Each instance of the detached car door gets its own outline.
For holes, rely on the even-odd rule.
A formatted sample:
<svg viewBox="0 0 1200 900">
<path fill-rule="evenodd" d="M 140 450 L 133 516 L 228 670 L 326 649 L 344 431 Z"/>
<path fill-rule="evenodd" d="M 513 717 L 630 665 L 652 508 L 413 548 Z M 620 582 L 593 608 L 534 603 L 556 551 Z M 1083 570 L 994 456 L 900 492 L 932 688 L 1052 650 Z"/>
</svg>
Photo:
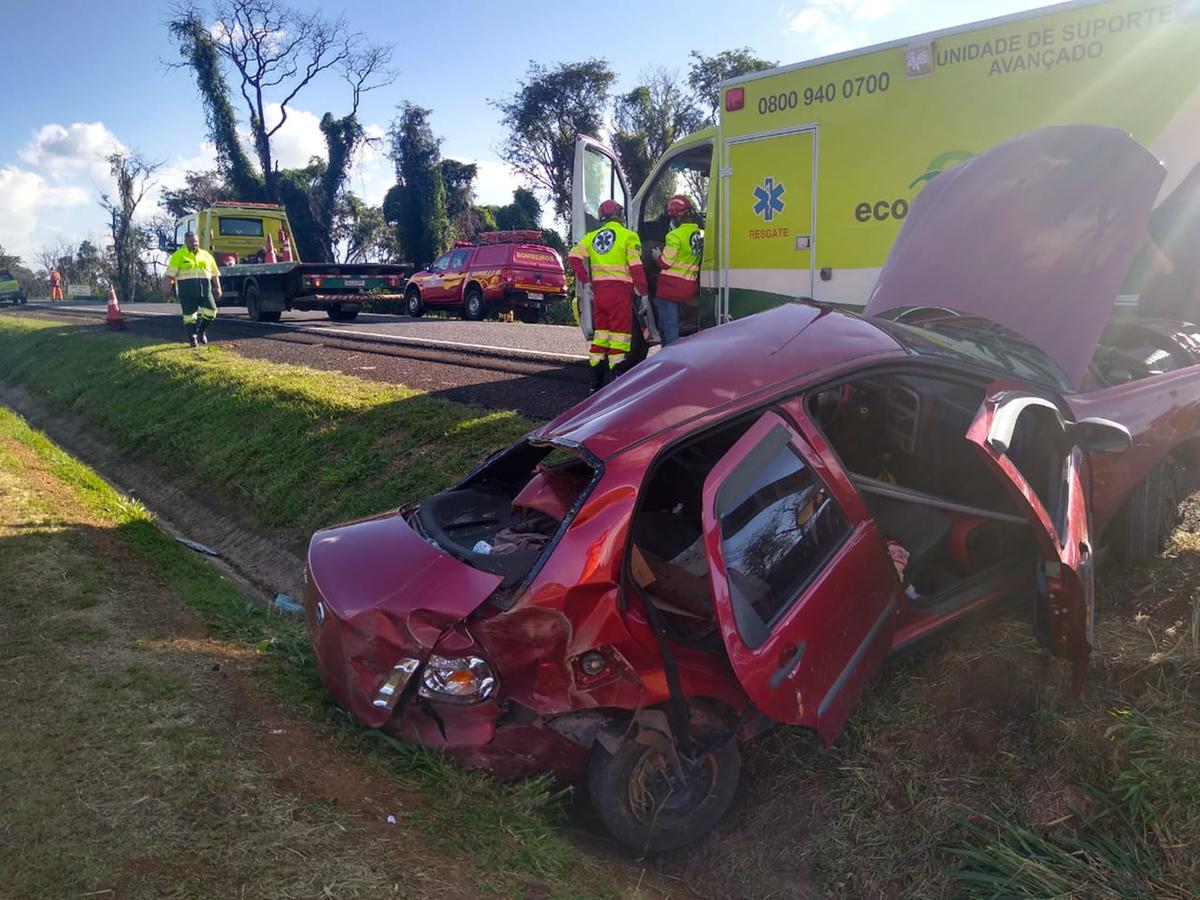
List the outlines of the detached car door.
<svg viewBox="0 0 1200 900">
<path fill-rule="evenodd" d="M 1035 630 L 1055 655 L 1072 660 L 1074 689 L 1081 689 L 1093 640 L 1094 590 L 1088 457 L 1072 436 L 1073 424 L 1052 401 L 1000 383 L 991 385 L 967 435 L 1029 521 L 1040 553 L 1036 582 Z"/>
<path fill-rule="evenodd" d="M 882 539 L 856 499 L 836 496 L 828 465 L 781 415 L 769 411 L 739 440 L 711 471 L 704 484 L 702 518 L 716 614 L 731 665 L 745 692 L 761 711 L 777 722 L 800 724 L 816 729 L 827 743 L 834 739 L 890 648 L 900 589 Z"/>
</svg>

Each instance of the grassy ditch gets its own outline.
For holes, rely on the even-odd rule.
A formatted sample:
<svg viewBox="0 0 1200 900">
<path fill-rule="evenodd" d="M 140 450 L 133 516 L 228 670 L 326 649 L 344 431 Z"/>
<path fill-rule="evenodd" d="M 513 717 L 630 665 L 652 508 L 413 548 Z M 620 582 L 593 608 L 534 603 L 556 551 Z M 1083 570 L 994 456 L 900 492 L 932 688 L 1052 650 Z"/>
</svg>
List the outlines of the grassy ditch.
<svg viewBox="0 0 1200 900">
<path fill-rule="evenodd" d="M 617 895 L 614 877 L 566 842 L 551 825 L 560 813 L 560 803 L 544 781 L 510 786 L 466 772 L 412 746 L 393 747 L 347 724 L 300 714 L 326 705 L 299 625 L 269 614 L 193 554 L 159 531 L 146 509 L 121 495 L 14 415 L 0 407 L 0 567 L 5 584 L 0 621 L 0 678 L 6 698 L 0 712 L 0 891 L 4 896 L 322 896 Z"/>
<path fill-rule="evenodd" d="M 440 489 L 495 449 L 525 434 L 533 424 L 512 412 L 489 411 L 432 397 L 417 391 L 336 374 L 247 359 L 214 346 L 199 354 L 181 346 L 50 321 L 0 316 L 0 379 L 23 385 L 57 409 L 81 420 L 126 455 L 155 463 L 170 477 L 236 503 L 264 525 L 301 536 L 325 524 L 372 513 Z"/>
</svg>

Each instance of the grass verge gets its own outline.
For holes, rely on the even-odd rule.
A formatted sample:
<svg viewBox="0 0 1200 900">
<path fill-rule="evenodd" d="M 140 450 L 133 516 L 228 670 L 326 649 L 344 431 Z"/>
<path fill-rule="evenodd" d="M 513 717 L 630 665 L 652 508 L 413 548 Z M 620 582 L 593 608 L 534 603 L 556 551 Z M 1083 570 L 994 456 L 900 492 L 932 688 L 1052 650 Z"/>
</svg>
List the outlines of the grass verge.
<svg viewBox="0 0 1200 900">
<path fill-rule="evenodd" d="M 11 316 L 0 317 L 0 379 L 24 385 L 57 409 L 78 418 L 124 453 L 140 460 L 152 461 L 178 481 L 196 483 L 249 511 L 261 524 L 302 536 L 323 525 L 380 511 L 440 489 L 495 449 L 531 430 L 533 424 L 512 412 L 486 410 L 436 398 L 415 390 L 331 373 L 247 359 L 214 346 L 199 354 L 184 347 L 82 326 Z"/>
<path fill-rule="evenodd" d="M 247 599 L 208 565 L 157 529 L 150 514 L 6 410 L 0 408 L 0 569 L 5 573 L 0 678 L 11 701 L 0 706 L 0 834 L 0 894 L 37 897 L 108 891 L 131 896 L 243 895 L 250 896 L 461 896 L 467 894 L 595 896 L 618 893 L 611 876 L 563 839 L 552 825 L 560 814 L 560 800 L 542 780 L 510 785 L 464 771 L 418 747 L 390 745 L 332 717 L 311 663 L 302 627 Z M 293 712 L 320 711 L 288 725 L 290 735 L 310 732 L 327 772 L 324 782 L 349 778 L 351 796 L 373 780 L 395 792 L 397 831 L 301 791 L 282 789 L 247 734 L 227 732 L 236 722 L 256 736 L 272 699 L 264 684 Z M 236 704 L 206 655 L 161 649 L 204 643 L 187 632 L 199 621 L 211 629 L 221 660 L 247 660 L 249 690 Z M 298 737 L 289 737 L 286 754 L 298 753 Z"/>
</svg>

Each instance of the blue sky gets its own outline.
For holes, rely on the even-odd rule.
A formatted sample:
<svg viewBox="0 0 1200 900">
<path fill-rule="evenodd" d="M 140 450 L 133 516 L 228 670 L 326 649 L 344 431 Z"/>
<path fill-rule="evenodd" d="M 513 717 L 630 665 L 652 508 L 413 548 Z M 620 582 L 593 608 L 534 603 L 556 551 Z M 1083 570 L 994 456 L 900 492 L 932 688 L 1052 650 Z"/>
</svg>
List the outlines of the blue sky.
<svg viewBox="0 0 1200 900">
<path fill-rule="evenodd" d="M 488 100 L 512 92 L 531 59 L 546 63 L 596 56 L 607 59 L 619 76 L 619 89 L 629 89 L 649 66 L 686 70 L 691 49 L 708 54 L 746 45 L 763 57 L 787 63 L 1030 8 L 1029 0 L 961 0 L 955 3 L 906 0 L 691 0 L 670 4 L 613 0 L 606 4 L 459 2 L 455 4 L 366 0 L 323 4 L 327 16 L 344 10 L 351 27 L 396 48 L 397 81 L 365 97 L 359 115 L 373 133 L 384 131 L 398 103 L 409 100 L 433 109 L 433 129 L 444 138 L 443 155 L 479 162 L 478 202 L 506 203 L 518 182 L 496 158 L 501 131 Z M 3 9 L 5 102 L 0 137 L 0 245 L 31 260 L 36 249 L 53 240 L 103 236 L 104 219 L 96 198 L 109 185 L 103 158 L 115 144 L 138 150 L 149 158 L 164 161 L 163 184 L 178 184 L 184 171 L 212 167 L 211 148 L 205 146 L 204 115 L 190 72 L 165 65 L 178 56 L 165 28 L 171 3 L 118 0 L 99 5 L 72 0 L 0 0 Z M 348 102 L 345 84 L 331 75 L 307 88 L 294 102 L 278 146 L 282 164 L 299 164 L 323 147 L 316 124 L 323 111 L 343 112 Z M 389 163 L 378 152 L 368 152 L 355 169 L 352 189 L 376 204 L 392 180 Z M 312 9 L 318 5 L 302 0 L 292 5 Z"/>
</svg>

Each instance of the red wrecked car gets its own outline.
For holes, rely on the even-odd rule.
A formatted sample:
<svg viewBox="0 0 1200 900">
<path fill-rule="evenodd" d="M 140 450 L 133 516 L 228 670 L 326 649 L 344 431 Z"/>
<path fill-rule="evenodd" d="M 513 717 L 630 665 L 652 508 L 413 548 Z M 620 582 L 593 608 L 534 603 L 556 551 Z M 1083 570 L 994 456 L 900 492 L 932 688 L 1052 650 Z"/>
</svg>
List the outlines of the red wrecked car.
<svg viewBox="0 0 1200 900">
<path fill-rule="evenodd" d="M 641 852 L 677 847 L 705 833 L 727 810 L 739 778 L 738 746 L 775 722 L 807 727 L 832 742 L 886 659 L 1002 598 L 1027 597 L 1032 627 L 1053 653 L 1070 661 L 1080 684 L 1092 641 L 1094 559 L 1103 535 L 1128 557 L 1153 553 L 1172 527 L 1174 468 L 1194 451 L 1200 405 L 1197 328 L 1160 321 L 1107 324 L 1165 173 L 1151 153 L 1116 130 L 1065 126 L 1023 135 L 937 177 L 915 202 L 863 317 L 801 301 L 714 329 L 666 348 L 611 386 L 487 461 L 456 486 L 397 511 L 319 531 L 308 549 L 307 618 L 322 679 L 337 701 L 359 721 L 508 777 L 546 771 L 587 782 L 592 802 L 616 839 Z"/>
</svg>

